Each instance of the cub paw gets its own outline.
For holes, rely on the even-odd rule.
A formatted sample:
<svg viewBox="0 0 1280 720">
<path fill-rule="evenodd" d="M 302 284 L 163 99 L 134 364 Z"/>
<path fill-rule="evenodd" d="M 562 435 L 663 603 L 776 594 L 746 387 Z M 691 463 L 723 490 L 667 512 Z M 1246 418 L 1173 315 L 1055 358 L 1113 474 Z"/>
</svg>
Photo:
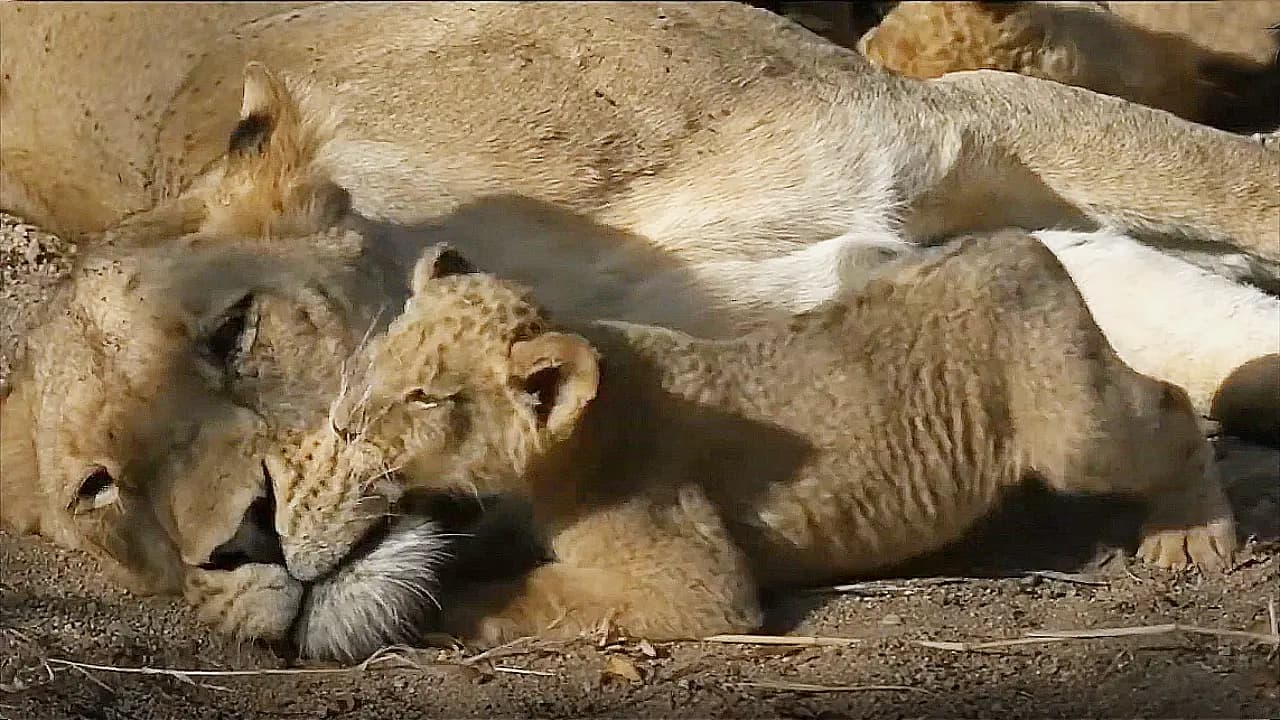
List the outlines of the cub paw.
<svg viewBox="0 0 1280 720">
<path fill-rule="evenodd" d="M 1230 518 L 1222 518 L 1199 526 L 1187 529 L 1162 528 L 1145 532 L 1138 554 L 1141 559 L 1148 563 L 1164 569 L 1181 570 L 1193 565 L 1204 571 L 1222 571 L 1231 566 L 1236 548 L 1235 526 Z"/>
<path fill-rule="evenodd" d="M 1155 497 L 1155 504 L 1143 532 L 1143 540 L 1139 549 L 1139 557 L 1151 564 L 1165 569 L 1178 570 L 1194 565 L 1204 571 L 1217 571 L 1227 569 L 1232 565 L 1236 548 L 1236 530 L 1231 507 L 1226 497 L 1214 459 L 1214 451 L 1211 443 L 1203 442 L 1189 460 L 1193 464 L 1186 476 L 1188 480 L 1185 485 L 1171 487 Z"/>
<path fill-rule="evenodd" d="M 469 639 L 468 644 L 480 649 L 488 649 L 512 642 L 522 637 L 518 624 L 513 620 L 497 617 L 488 617 L 479 623 L 474 637 Z"/>
<path fill-rule="evenodd" d="M 291 577 L 281 565 L 247 564 L 230 571 L 188 569 L 183 595 L 195 608 L 200 619 L 218 627 L 225 633 L 247 639 L 279 640 L 285 637 L 300 607 L 303 593 L 302 584 Z"/>
</svg>

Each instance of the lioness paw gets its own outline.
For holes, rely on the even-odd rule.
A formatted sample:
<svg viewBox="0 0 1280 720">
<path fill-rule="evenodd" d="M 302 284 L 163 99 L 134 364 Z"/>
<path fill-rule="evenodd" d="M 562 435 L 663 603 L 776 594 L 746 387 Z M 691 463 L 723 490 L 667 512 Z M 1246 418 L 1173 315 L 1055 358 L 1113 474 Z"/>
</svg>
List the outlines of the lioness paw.
<svg viewBox="0 0 1280 720">
<path fill-rule="evenodd" d="M 1174 529 L 1164 528 L 1146 532 L 1138 552 L 1139 557 L 1148 563 L 1164 569 L 1181 570 L 1193 565 L 1205 571 L 1221 571 L 1231 566 L 1236 546 L 1234 522 L 1228 517 L 1223 517 L 1199 526 L 1187 529 Z"/>
</svg>

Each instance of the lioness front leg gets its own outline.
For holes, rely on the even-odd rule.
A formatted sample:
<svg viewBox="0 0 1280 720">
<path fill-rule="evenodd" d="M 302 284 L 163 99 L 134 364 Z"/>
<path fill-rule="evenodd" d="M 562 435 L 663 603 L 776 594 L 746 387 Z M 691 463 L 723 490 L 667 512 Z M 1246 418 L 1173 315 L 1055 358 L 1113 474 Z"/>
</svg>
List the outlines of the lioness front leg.
<svg viewBox="0 0 1280 720">
<path fill-rule="evenodd" d="M 657 506 L 647 501 L 631 501 L 619 507 L 597 511 L 557 534 L 552 544 L 558 560 L 534 569 L 519 583 L 467 589 L 468 598 L 446 612 L 445 627 L 477 645 L 494 645 L 525 636 L 570 639 L 606 625 L 627 636 L 659 640 L 692 639 L 721 633 L 750 632 L 763 622 L 756 587 L 745 562 L 700 491 L 683 489 L 672 506 Z"/>
<path fill-rule="evenodd" d="M 950 74 L 929 83 L 938 126 L 950 128 L 959 144 L 956 162 L 944 178 L 913 201 L 915 212 L 907 227 L 919 240 L 995 224 L 1049 227 L 1061 222 L 1063 204 L 1102 224 L 1130 231 L 1182 235 L 1203 241 L 1228 243 L 1264 259 L 1280 262 L 1280 155 L 1251 140 L 1186 121 L 1171 114 L 1074 87 L 1004 72 L 981 70 Z M 1021 197 L 1027 202 L 994 204 L 991 198 Z"/>
</svg>

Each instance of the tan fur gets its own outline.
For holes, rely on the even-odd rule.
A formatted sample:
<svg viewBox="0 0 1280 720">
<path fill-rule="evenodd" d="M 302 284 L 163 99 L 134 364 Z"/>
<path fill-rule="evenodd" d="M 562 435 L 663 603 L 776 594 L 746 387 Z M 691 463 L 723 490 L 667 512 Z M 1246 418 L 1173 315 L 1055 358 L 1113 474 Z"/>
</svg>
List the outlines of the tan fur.
<svg viewBox="0 0 1280 720">
<path fill-rule="evenodd" d="M 1114 3 L 1106 9 L 1093 2 L 902 2 L 858 41 L 858 49 L 876 65 L 915 78 L 936 78 L 950 72 L 987 68 L 1024 74 L 1078 86 L 1168 111 L 1197 122 L 1227 122 L 1221 115 L 1232 102 L 1248 113 L 1246 99 L 1231 95 L 1258 90 L 1257 85 L 1269 83 L 1271 105 L 1280 97 L 1276 88 L 1276 44 L 1267 35 L 1267 27 L 1280 21 L 1280 3 L 1251 1 L 1212 3 Z M 1254 88 L 1234 87 L 1222 73 L 1251 77 Z M 1219 49 L 1195 42 L 1201 38 Z"/>
<path fill-rule="evenodd" d="M 394 466 L 364 484 L 377 455 L 351 455 L 348 428 L 336 426 L 361 372 L 362 341 L 381 331 L 411 290 L 410 268 L 425 248 L 447 240 L 484 269 L 531 285 L 542 303 L 564 320 L 619 319 L 725 336 L 774 322 L 868 280 L 862 261 L 965 230 L 1101 222 L 1132 230 L 1175 232 L 1278 260 L 1280 192 L 1271 181 L 1280 157 L 1255 144 L 1114 99 L 1030 78 L 981 71 L 931 83 L 895 78 L 773 16 L 735 4 L 322 4 L 296 9 L 258 5 L 0 5 L 0 205 L 88 242 L 48 324 L 29 337 L 27 357 L 1 407 L 0 521 L 94 553 L 141 590 L 182 590 L 208 620 L 246 636 L 279 637 L 306 625 L 311 648 L 346 655 L 404 637 L 407 617 L 338 638 L 330 620 L 351 621 L 342 604 L 398 572 L 430 573 L 435 553 L 428 528 L 393 528 L 364 567 L 348 551 L 375 531 L 396 494 Z M 478 487 L 545 453 L 501 437 L 466 436 L 467 470 Z M 220 548 L 258 548 L 249 516 L 272 492 L 277 514 L 257 529 L 279 537 L 283 561 L 258 553 L 234 569 L 211 567 Z M 586 367 L 587 350 L 568 339 L 556 353 L 531 353 L 529 368 Z M 347 464 L 327 484 L 304 471 L 328 452 Z M 562 405 L 546 417 L 568 429 L 589 421 Z M 261 142 L 236 145 L 249 134 L 254 113 L 270 119 Z M 474 373 L 505 357 L 477 344 Z M 560 401 L 589 396 L 590 378 L 574 373 L 581 382 Z M 1175 529 L 1165 564 L 1183 559 Z M 246 63 L 256 57 L 282 72 L 274 74 Z M 450 449 L 454 434 L 424 438 Z M 693 513 L 704 500 L 681 496 Z M 229 356 L 211 363 L 213 346 Z"/>
<path fill-rule="evenodd" d="M 904 561 L 955 540 L 999 501 L 1001 491 L 1034 473 L 1061 490 L 1126 493 L 1152 499 L 1154 507 L 1141 554 L 1161 567 L 1225 566 L 1235 545 L 1233 522 L 1206 442 L 1184 391 L 1130 370 L 1111 350 L 1055 256 L 1026 234 L 1002 233 L 970 240 L 876 280 L 863 292 L 736 341 L 706 341 L 662 328 L 613 323 L 578 328 L 596 343 L 554 330 L 523 289 L 485 275 L 463 273 L 422 283 L 385 334 L 371 342 L 365 370 L 351 394 L 362 399 L 336 410 L 336 432 L 320 431 L 324 454 L 305 447 L 289 493 L 332 488 L 336 476 L 359 487 L 395 467 L 397 480 L 407 486 L 527 493 L 556 558 L 515 587 L 486 588 L 500 600 L 495 614 L 455 629 L 489 644 L 525 635 L 573 636 L 607 621 L 629 636 L 665 639 L 754 630 L 760 621 L 755 590 L 829 582 Z M 476 601 L 465 595 L 446 610 L 465 617 Z"/>
</svg>

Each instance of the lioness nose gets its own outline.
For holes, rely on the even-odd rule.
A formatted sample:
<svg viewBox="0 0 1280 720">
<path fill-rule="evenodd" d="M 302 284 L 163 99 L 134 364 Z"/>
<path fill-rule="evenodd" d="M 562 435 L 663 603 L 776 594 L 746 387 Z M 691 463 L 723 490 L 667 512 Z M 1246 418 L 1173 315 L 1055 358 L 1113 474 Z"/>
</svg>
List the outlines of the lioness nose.
<svg viewBox="0 0 1280 720">
<path fill-rule="evenodd" d="M 201 566 L 206 569 L 231 570 L 247 563 L 284 564 L 284 556 L 279 537 L 274 528 L 274 499 L 269 495 L 257 498 L 248 507 L 236 532 L 231 539 L 215 548 L 211 554 L 208 562 Z"/>
</svg>

